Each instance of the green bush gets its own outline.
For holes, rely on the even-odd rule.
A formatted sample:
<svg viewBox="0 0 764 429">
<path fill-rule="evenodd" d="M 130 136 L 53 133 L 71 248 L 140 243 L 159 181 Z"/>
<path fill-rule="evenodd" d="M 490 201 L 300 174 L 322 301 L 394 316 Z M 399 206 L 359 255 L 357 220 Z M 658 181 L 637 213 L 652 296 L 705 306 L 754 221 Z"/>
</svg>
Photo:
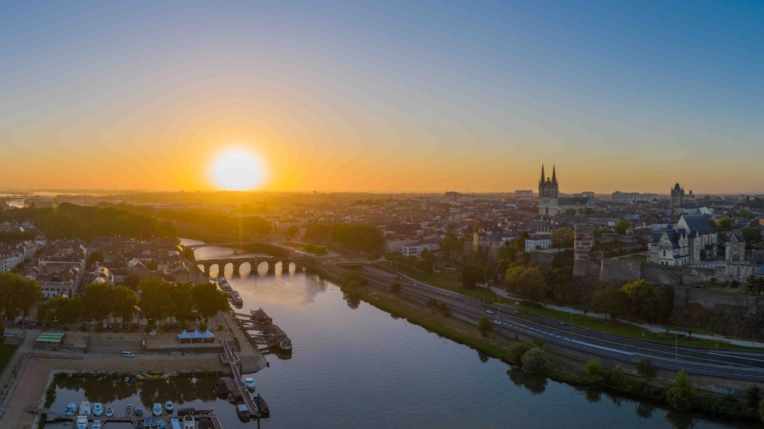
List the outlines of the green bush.
<svg viewBox="0 0 764 429">
<path fill-rule="evenodd" d="M 619 365 L 608 374 L 607 383 L 611 386 L 617 389 L 624 391 L 631 391 L 632 387 L 632 383 L 628 376 L 624 372 Z"/>
<path fill-rule="evenodd" d="M 534 345 L 538 348 L 543 348 L 545 344 L 545 342 L 541 339 L 535 338 L 532 340 Z"/>
<path fill-rule="evenodd" d="M 594 378 L 601 376 L 605 371 L 603 366 L 600 362 L 596 361 L 590 361 L 584 366 L 588 376 Z"/>
<path fill-rule="evenodd" d="M 486 336 L 490 331 L 491 333 L 492 328 L 490 320 L 485 316 L 484 316 L 479 319 L 479 320 L 477 324 L 477 327 L 481 334 L 481 335 Z"/>
<path fill-rule="evenodd" d="M 518 342 L 512 345 L 509 350 L 508 355 L 508 360 L 512 363 L 519 365 L 521 364 L 521 360 L 524 354 L 532 348 L 528 344 Z"/>
<path fill-rule="evenodd" d="M 648 358 L 643 358 L 637 363 L 636 367 L 638 374 L 642 377 L 646 379 L 651 379 L 653 378 L 658 374 L 650 359 Z"/>
<path fill-rule="evenodd" d="M 689 378 L 683 370 L 680 370 L 674 383 L 671 388 L 670 387 L 666 393 L 666 398 L 670 405 L 676 409 L 682 411 L 690 410 L 696 397 Z M 762 408 L 760 404 L 759 409 L 761 413 Z"/>
<path fill-rule="evenodd" d="M 547 358 L 543 349 L 536 347 L 524 353 L 521 359 L 522 367 L 523 372 L 531 374 L 538 374 L 543 372 L 547 364 Z"/>
<path fill-rule="evenodd" d="M 219 333 L 219 331 L 223 331 L 224 329 L 225 328 L 221 325 L 217 325 L 217 329 L 216 329 Z"/>
</svg>

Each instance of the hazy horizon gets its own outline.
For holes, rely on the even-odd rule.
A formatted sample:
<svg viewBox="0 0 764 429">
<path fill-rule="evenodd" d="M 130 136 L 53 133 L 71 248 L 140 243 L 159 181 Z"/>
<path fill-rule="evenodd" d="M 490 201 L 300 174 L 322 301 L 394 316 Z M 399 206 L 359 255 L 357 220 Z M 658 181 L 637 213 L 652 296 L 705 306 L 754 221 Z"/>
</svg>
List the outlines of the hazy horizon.
<svg viewBox="0 0 764 429">
<path fill-rule="evenodd" d="M 253 153 L 258 172 L 246 185 L 266 191 L 329 192 L 509 192 L 522 188 L 536 191 L 542 162 L 550 173 L 554 162 L 562 192 L 646 192 L 664 194 L 677 182 L 697 194 L 764 193 L 764 171 L 757 165 L 764 152 L 760 114 L 764 109 L 763 5 L 708 2 L 678 3 L 650 2 L 618 3 L 590 1 L 473 3 L 445 2 L 287 2 L 222 2 L 212 4 L 133 2 L 128 4 L 70 3 L 41 6 L 25 3 L 6 6 L 0 13 L 0 58 L 6 66 L 0 72 L 0 188 L 198 190 L 238 187 L 237 175 L 222 177 L 211 164 L 232 147 Z"/>
</svg>

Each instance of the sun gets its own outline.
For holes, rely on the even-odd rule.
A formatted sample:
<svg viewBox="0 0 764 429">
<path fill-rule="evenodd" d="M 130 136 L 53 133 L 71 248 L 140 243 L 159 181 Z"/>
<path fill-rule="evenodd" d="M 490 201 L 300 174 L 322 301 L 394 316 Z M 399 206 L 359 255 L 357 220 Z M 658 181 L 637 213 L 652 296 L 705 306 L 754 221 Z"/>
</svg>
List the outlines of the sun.
<svg viewBox="0 0 764 429">
<path fill-rule="evenodd" d="M 250 190 L 255 189 L 262 185 L 265 179 L 265 168 L 260 158 L 253 152 L 245 148 L 228 148 L 217 155 L 211 164 L 210 175 L 212 180 L 219 188 L 227 190 Z"/>
</svg>

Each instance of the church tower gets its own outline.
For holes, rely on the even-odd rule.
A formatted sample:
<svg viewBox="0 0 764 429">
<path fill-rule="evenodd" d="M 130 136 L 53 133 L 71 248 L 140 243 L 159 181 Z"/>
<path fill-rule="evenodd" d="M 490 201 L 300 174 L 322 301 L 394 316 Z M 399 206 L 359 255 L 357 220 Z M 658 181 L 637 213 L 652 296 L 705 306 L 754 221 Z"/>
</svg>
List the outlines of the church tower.
<svg viewBox="0 0 764 429">
<path fill-rule="evenodd" d="M 559 187 L 556 175 L 556 167 L 553 166 L 552 178 L 545 177 L 545 171 L 542 163 L 541 177 L 539 183 L 539 214 L 543 216 L 554 216 L 558 214 L 558 207 Z"/>
<path fill-rule="evenodd" d="M 676 208 L 682 205 L 684 201 L 685 193 L 684 189 L 677 183 L 676 183 L 674 188 L 670 190 L 671 200 L 671 204 L 672 208 Z"/>
</svg>

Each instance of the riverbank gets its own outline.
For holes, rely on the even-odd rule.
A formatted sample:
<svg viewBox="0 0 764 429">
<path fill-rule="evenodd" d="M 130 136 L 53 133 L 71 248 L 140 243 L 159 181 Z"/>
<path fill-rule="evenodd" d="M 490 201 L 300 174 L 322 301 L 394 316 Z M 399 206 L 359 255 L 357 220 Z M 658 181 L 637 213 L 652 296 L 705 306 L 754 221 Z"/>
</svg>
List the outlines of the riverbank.
<svg viewBox="0 0 764 429">
<path fill-rule="evenodd" d="M 489 333 L 485 336 L 481 335 L 476 326 L 453 317 L 443 316 L 424 306 L 388 292 L 366 286 L 357 291 L 356 296 L 367 303 L 396 317 L 403 318 L 410 322 L 455 342 L 466 345 L 487 356 L 499 359 L 506 363 L 514 365 L 509 358 L 509 352 L 512 345 L 521 342 L 534 347 L 533 339 L 516 335 L 514 340 L 494 333 Z M 620 371 L 611 371 L 620 365 L 600 360 L 606 369 L 603 375 L 595 377 L 588 376 L 585 369 L 586 363 L 596 359 L 592 357 L 581 359 L 575 359 L 562 354 L 552 346 L 543 346 L 548 359 L 548 363 L 541 374 L 552 380 L 569 384 L 577 388 L 593 388 L 613 391 L 618 393 L 668 404 L 665 393 L 674 381 L 676 374 L 658 370 L 659 375 L 663 380 L 657 378 L 647 379 L 637 376 L 636 368 L 632 366 L 623 366 Z M 736 396 L 722 395 L 696 389 L 697 396 L 691 410 L 727 418 L 743 419 L 750 422 L 759 421 L 757 408 L 746 407 Z"/>
</svg>

